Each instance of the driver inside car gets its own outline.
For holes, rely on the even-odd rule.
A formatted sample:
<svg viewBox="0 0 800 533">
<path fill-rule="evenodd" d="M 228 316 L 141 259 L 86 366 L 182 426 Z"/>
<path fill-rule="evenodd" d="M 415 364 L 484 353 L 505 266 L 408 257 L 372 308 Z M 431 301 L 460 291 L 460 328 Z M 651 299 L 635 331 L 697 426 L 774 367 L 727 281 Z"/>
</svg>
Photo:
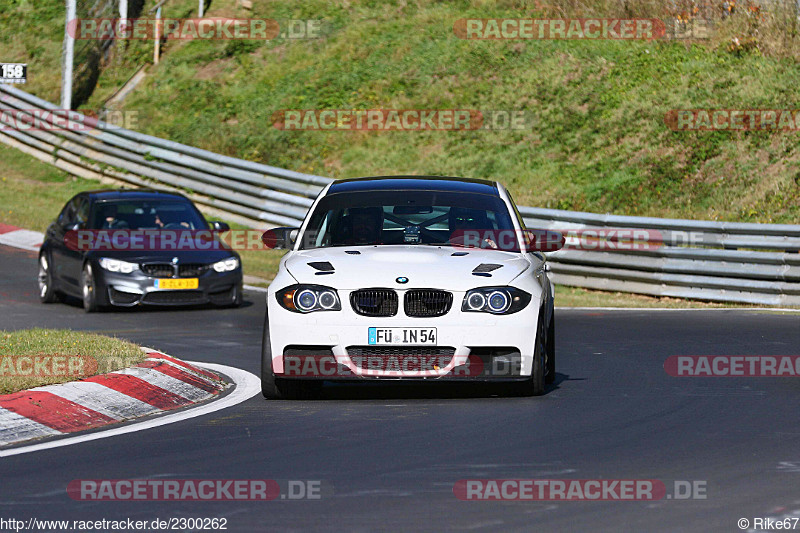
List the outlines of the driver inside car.
<svg viewBox="0 0 800 533">
<path fill-rule="evenodd" d="M 379 207 L 365 207 L 363 208 L 351 208 L 349 216 L 352 226 L 352 233 L 351 238 L 352 244 L 379 244 L 383 223 L 383 210 Z"/>
<path fill-rule="evenodd" d="M 381 207 L 355 207 L 348 209 L 348 215 L 342 216 L 339 223 L 332 232 L 332 244 L 337 246 L 346 245 L 372 245 L 379 244 L 383 226 L 383 211 Z"/>
<path fill-rule="evenodd" d="M 480 244 L 480 248 L 488 248 L 497 249 L 498 247 L 495 240 L 485 235 L 488 231 L 493 237 L 494 233 L 494 227 L 484 210 L 456 207 L 452 207 L 449 212 L 449 228 L 451 232 L 451 243 L 456 243 L 464 245 L 476 242 L 475 237 L 482 237 Z"/>
<path fill-rule="evenodd" d="M 180 219 L 180 215 L 176 215 L 168 211 L 160 213 L 156 212 L 154 223 L 159 229 L 190 229 L 190 224 Z"/>
<path fill-rule="evenodd" d="M 102 219 L 103 220 L 101 229 L 125 229 L 129 227 L 128 223 L 125 221 L 117 218 L 118 213 L 118 209 L 116 205 L 112 203 L 104 207 L 103 212 L 104 215 Z"/>
</svg>

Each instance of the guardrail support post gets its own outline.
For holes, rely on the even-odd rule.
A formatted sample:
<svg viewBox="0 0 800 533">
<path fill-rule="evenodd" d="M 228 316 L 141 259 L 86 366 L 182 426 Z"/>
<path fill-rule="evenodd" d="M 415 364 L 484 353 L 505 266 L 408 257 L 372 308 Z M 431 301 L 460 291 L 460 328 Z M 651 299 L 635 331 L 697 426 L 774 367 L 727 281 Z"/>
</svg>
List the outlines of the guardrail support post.
<svg viewBox="0 0 800 533">
<path fill-rule="evenodd" d="M 126 47 L 126 39 L 121 39 L 120 41 L 119 35 L 122 31 L 128 24 L 128 0 L 119 0 L 119 12 L 120 20 L 117 25 L 116 31 L 117 35 L 116 39 L 116 43 L 120 50 L 124 51 Z"/>
<path fill-rule="evenodd" d="M 161 20 L 161 7 L 158 7 L 156 13 L 155 36 L 154 59 L 154 64 L 158 65 L 160 57 Z"/>
<path fill-rule="evenodd" d="M 66 0 L 66 12 L 65 33 L 62 54 L 62 73 L 61 96 L 61 105 L 62 109 L 71 109 L 72 86 L 74 59 L 74 35 L 70 35 L 70 25 L 76 18 L 76 0 Z M 71 30 L 77 32 L 77 26 Z"/>
</svg>

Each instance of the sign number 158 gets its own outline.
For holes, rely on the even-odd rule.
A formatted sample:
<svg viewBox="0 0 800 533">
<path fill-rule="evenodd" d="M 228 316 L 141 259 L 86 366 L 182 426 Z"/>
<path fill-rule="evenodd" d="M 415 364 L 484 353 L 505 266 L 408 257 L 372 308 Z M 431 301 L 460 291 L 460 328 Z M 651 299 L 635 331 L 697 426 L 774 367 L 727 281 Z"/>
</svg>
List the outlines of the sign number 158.
<svg viewBox="0 0 800 533">
<path fill-rule="evenodd" d="M 7 81 L 24 81 L 26 77 L 27 64 L 0 63 L 0 80 Z"/>
</svg>

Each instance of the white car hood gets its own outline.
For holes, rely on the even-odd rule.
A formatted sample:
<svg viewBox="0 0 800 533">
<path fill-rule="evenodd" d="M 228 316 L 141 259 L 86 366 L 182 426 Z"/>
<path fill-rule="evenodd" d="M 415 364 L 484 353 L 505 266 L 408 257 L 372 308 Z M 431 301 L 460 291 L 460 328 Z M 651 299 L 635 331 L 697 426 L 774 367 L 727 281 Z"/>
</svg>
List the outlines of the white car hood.
<svg viewBox="0 0 800 533">
<path fill-rule="evenodd" d="M 300 283 L 324 285 L 346 290 L 380 287 L 409 288 L 437 288 L 455 291 L 463 291 L 482 286 L 498 286 L 507 285 L 521 273 L 530 267 L 530 263 L 522 254 L 481 249 L 409 245 L 390 246 L 359 246 L 324 248 L 292 252 L 285 262 L 286 269 Z M 503 265 L 491 272 L 491 276 L 476 276 L 471 272 L 481 264 Z M 324 271 L 307 264 L 311 262 L 329 262 L 333 267 L 333 274 L 320 274 Z M 400 285 L 397 280 L 400 276 L 408 278 L 408 282 Z"/>
</svg>

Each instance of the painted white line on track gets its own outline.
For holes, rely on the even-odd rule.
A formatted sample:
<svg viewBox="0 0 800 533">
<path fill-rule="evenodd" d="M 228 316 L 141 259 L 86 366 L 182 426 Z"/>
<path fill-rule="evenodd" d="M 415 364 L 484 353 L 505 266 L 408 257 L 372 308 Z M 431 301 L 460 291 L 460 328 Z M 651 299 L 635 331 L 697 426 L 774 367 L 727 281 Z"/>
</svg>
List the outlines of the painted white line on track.
<svg viewBox="0 0 800 533">
<path fill-rule="evenodd" d="M 71 445 L 149 429 L 189 419 L 218 411 L 241 403 L 260 393 L 260 379 L 251 373 L 234 367 L 216 364 L 187 361 L 186 362 L 209 370 L 219 372 L 229 377 L 235 385 L 235 389 L 226 396 L 202 405 L 153 419 L 78 436 L 65 438 L 43 443 L 5 450 L 0 450 L 0 457 L 5 457 Z"/>
<path fill-rule="evenodd" d="M 246 290 L 265 293 L 268 292 L 268 288 L 244 284 L 243 287 Z"/>
</svg>

